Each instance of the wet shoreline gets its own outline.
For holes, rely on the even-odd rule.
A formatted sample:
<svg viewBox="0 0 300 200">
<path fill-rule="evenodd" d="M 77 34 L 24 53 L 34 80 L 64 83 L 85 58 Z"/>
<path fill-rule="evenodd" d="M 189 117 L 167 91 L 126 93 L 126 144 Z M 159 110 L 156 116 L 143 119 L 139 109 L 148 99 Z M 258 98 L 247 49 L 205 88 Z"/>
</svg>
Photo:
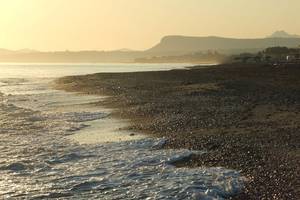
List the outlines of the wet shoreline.
<svg viewBox="0 0 300 200">
<path fill-rule="evenodd" d="M 99 96 L 83 95 L 55 90 L 49 87 L 49 83 L 37 78 L 32 82 L 28 80 L 15 79 L 0 88 L 4 95 L 0 94 L 0 134 L 1 138 L 0 145 L 0 197 L 7 199 L 47 199 L 52 198 L 61 199 L 190 199 L 203 197 L 223 199 L 234 195 L 240 191 L 244 183 L 244 179 L 238 171 L 216 167 L 208 168 L 204 167 L 192 169 L 188 168 L 175 168 L 173 165 L 194 155 L 201 155 L 203 151 L 193 151 L 186 149 L 160 149 L 165 142 L 159 138 L 149 138 L 126 141 L 104 142 L 100 140 L 94 144 L 82 144 L 68 138 L 79 134 L 81 130 L 88 137 L 94 124 L 89 123 L 96 122 L 100 125 L 118 128 L 118 120 L 108 123 L 108 111 L 101 106 L 103 98 Z M 95 129 L 100 127 L 95 125 Z"/>
<path fill-rule="evenodd" d="M 163 137 L 167 138 L 166 148 L 184 148 L 196 150 L 208 150 L 209 153 L 194 157 L 185 163 L 179 163 L 180 166 L 196 167 L 203 166 L 220 166 L 238 170 L 249 179 L 246 185 L 246 189 L 235 199 L 297 199 L 299 194 L 297 183 L 299 179 L 299 155 L 300 93 L 300 70 L 299 66 L 291 66 L 276 68 L 272 66 L 254 65 L 222 65 L 181 70 L 174 70 L 162 72 L 112 73 L 108 73 L 60 78 L 57 87 L 68 91 L 82 92 L 88 94 L 98 94 L 111 96 L 103 103 L 108 107 L 118 108 L 115 116 L 131 120 L 131 125 L 128 129 L 152 134 L 158 137 Z"/>
</svg>

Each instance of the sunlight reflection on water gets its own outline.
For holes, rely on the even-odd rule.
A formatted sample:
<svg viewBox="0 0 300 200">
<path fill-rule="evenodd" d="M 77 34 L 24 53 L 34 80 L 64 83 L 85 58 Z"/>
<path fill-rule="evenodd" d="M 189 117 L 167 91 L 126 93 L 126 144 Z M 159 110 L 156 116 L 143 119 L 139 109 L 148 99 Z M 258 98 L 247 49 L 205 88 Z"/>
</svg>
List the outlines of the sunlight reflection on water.
<svg viewBox="0 0 300 200">
<path fill-rule="evenodd" d="M 147 71 L 165 70 L 174 69 L 178 69 L 183 68 L 191 64 L 173 64 L 175 63 L 169 64 L 144 64 L 132 63 L 128 64 L 110 63 L 84 63 L 80 64 L 74 63 L 61 63 L 53 64 L 49 63 L 43 64 L 35 63 L 37 64 L 23 63 L 25 64 L 17 63 L 0 63 L 0 78 L 38 78 L 45 77 L 50 78 L 66 76 L 75 75 L 81 75 L 94 73 L 107 72 L 124 72 Z"/>
</svg>

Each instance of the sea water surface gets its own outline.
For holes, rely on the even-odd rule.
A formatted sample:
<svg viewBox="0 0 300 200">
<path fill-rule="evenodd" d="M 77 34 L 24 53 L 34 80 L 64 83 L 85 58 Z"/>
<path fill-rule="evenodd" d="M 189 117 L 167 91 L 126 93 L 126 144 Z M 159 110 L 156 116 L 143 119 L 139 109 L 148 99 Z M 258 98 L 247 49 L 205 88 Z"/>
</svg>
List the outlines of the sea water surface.
<svg viewBox="0 0 300 200">
<path fill-rule="evenodd" d="M 51 89 L 51 83 L 55 78 L 63 76 L 87 74 L 101 72 L 119 72 L 165 70 L 185 67 L 183 64 L 153 64 L 149 65 L 141 64 L 0 64 L 0 199 L 7 199 L 150 199 L 223 199 L 238 193 L 243 186 L 243 179 L 237 171 L 221 168 L 175 168 L 172 163 L 181 159 L 189 157 L 194 154 L 208 153 L 210 152 L 200 152 L 183 149 L 175 150 L 167 150 L 158 148 L 166 142 L 162 139 L 151 138 L 144 135 L 123 130 L 128 122 L 115 119 L 110 116 L 110 110 L 94 106 L 94 102 L 101 102 L 104 97 L 96 96 L 88 96 Z"/>
</svg>

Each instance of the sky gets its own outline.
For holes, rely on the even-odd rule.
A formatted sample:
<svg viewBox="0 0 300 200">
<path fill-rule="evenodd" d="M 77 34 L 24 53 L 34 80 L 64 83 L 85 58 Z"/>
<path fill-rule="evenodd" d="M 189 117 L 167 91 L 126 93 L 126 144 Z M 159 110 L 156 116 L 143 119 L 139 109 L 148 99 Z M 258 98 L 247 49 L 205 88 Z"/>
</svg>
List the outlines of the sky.
<svg viewBox="0 0 300 200">
<path fill-rule="evenodd" d="M 0 48 L 15 49 L 22 49 L 27 48 L 45 51 L 68 50 L 112 50 L 126 48 L 138 50 L 143 50 L 151 47 L 158 43 L 162 37 L 167 35 L 216 36 L 243 38 L 257 38 L 265 37 L 278 30 L 284 30 L 292 34 L 300 34 L 300 0 L 174 0 L 0 0 Z"/>
</svg>

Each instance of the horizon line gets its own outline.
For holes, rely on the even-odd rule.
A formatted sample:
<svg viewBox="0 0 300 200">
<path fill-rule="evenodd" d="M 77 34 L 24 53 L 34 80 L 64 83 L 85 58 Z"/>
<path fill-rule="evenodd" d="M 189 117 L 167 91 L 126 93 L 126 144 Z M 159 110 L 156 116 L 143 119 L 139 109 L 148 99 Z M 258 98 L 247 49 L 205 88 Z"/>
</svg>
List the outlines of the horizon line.
<svg viewBox="0 0 300 200">
<path fill-rule="evenodd" d="M 189 35 L 173 35 L 169 34 L 171 35 L 166 35 L 162 37 L 158 43 L 153 45 L 152 47 L 149 47 L 145 49 L 140 49 L 140 50 L 128 48 L 110 49 L 112 50 L 106 49 L 88 49 L 74 50 L 70 49 L 52 50 L 42 50 L 29 48 L 11 49 L 3 47 L 0 47 L 0 50 L 18 52 L 18 51 L 22 53 L 21 51 L 30 51 L 28 52 L 22 52 L 25 53 L 46 53 L 67 52 L 73 52 L 71 53 L 78 52 L 143 52 L 148 50 L 155 46 L 164 40 L 165 38 L 170 37 L 176 37 L 197 38 L 213 38 L 232 39 L 243 40 L 243 39 L 247 40 L 264 39 L 300 39 L 300 35 L 296 34 L 292 34 L 291 36 L 296 36 L 294 37 L 272 37 L 272 35 L 271 35 L 264 37 L 247 37 L 249 38 L 243 37 L 229 37 L 221 36 L 209 35 L 205 36 Z M 275 33 L 279 31 L 274 32 Z"/>
</svg>

